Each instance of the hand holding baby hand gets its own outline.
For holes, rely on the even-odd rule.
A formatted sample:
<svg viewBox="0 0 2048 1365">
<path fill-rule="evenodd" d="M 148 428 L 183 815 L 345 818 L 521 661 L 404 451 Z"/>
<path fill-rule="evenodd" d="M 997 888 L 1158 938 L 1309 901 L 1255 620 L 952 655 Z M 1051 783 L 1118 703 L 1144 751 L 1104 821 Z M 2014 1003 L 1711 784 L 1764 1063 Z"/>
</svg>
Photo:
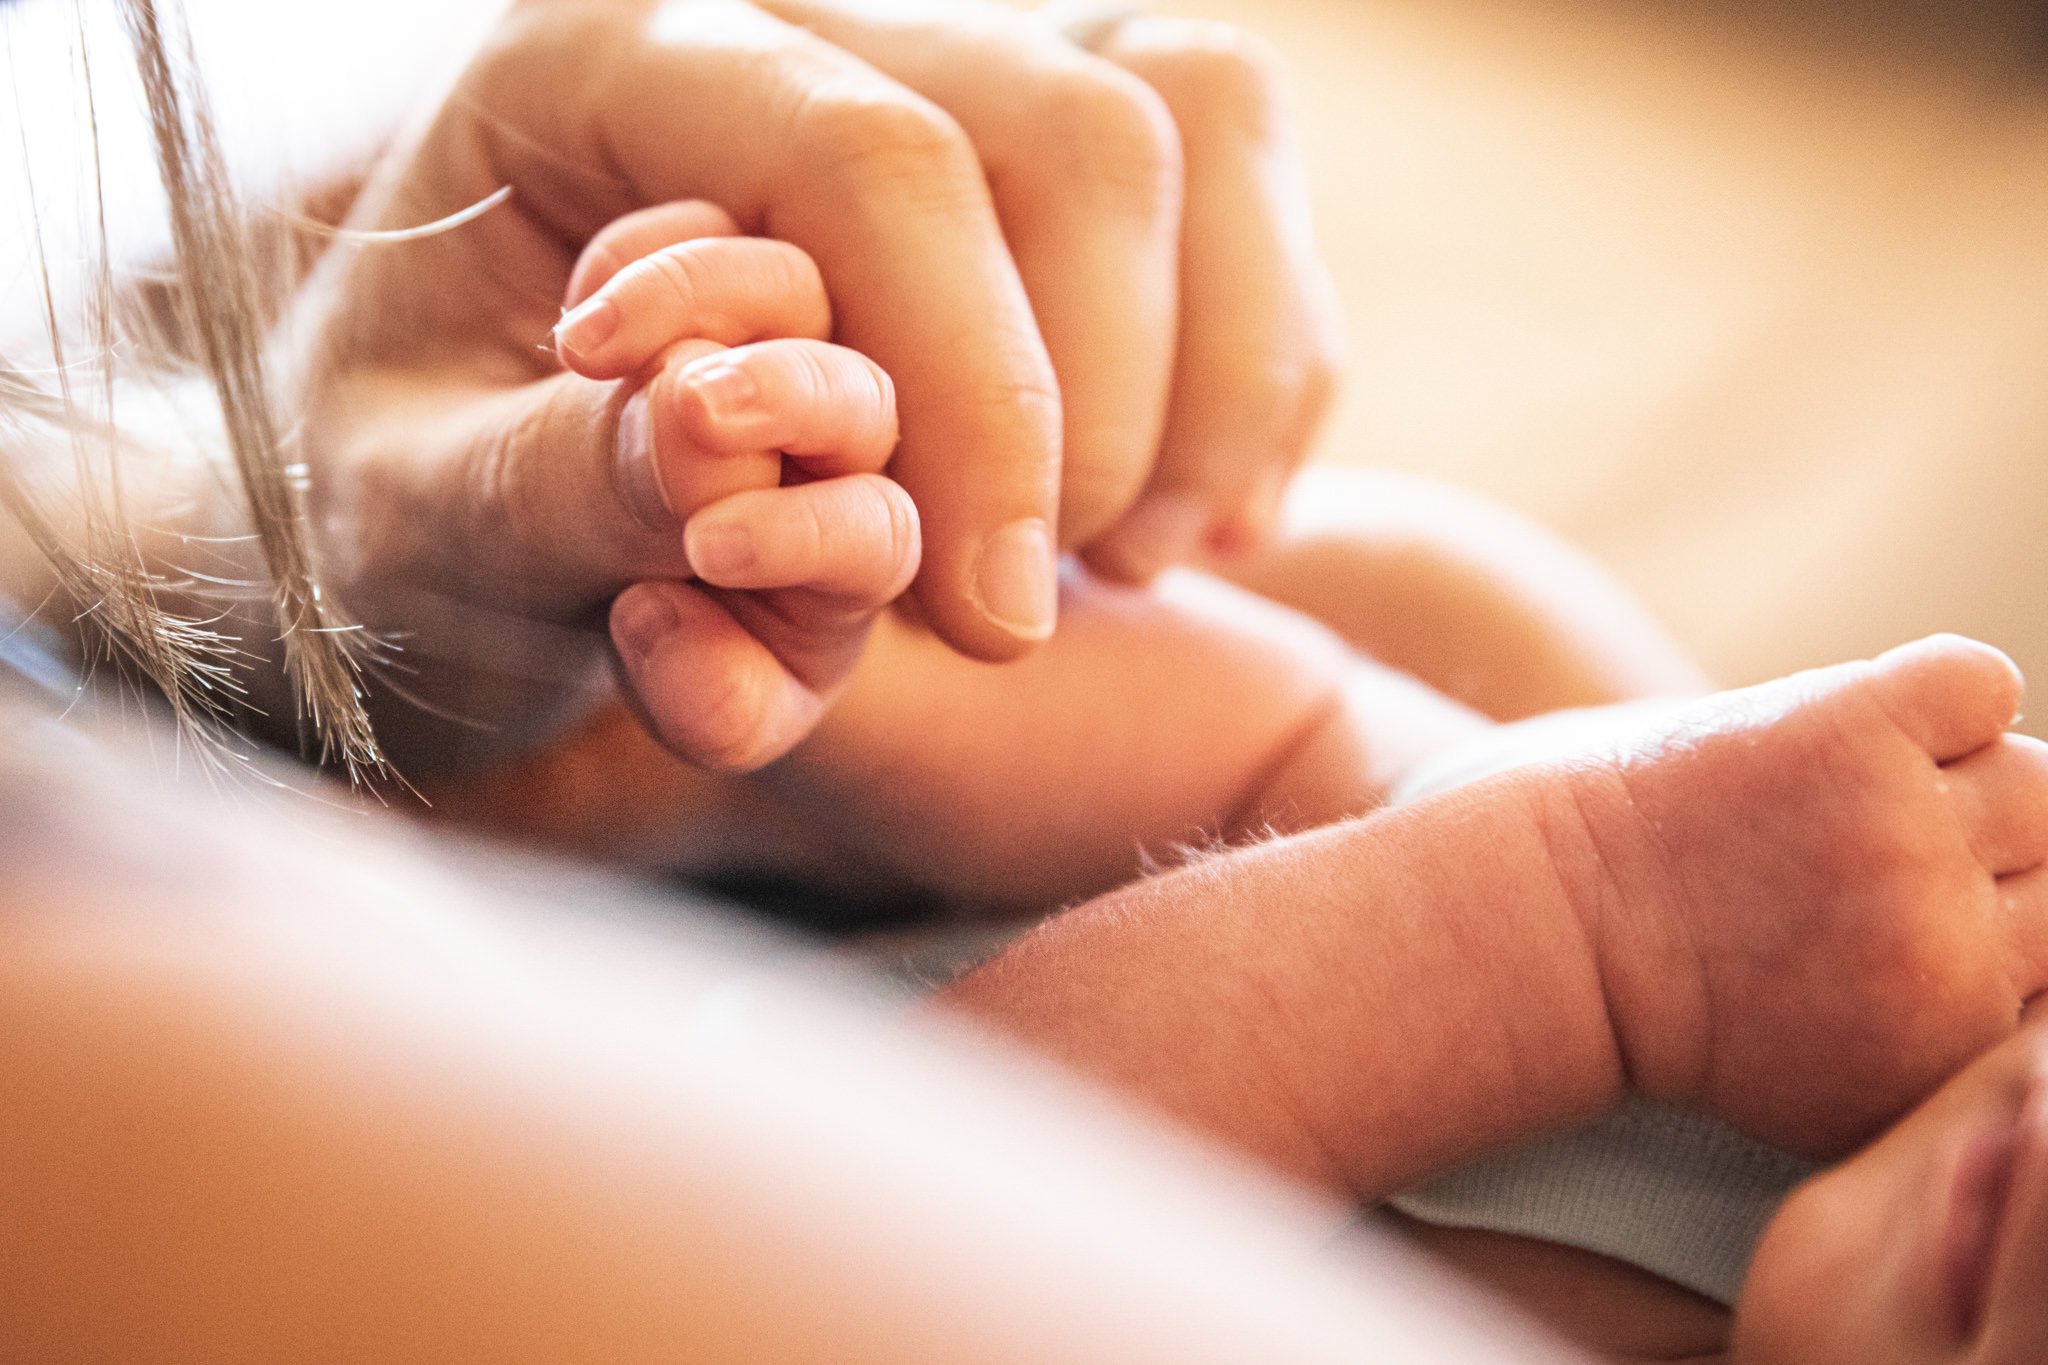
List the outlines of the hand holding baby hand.
<svg viewBox="0 0 2048 1365">
<path fill-rule="evenodd" d="M 616 474 L 624 501 L 650 530 L 680 533 L 690 581 L 643 581 L 625 589 L 611 607 L 611 633 L 632 692 L 655 735 L 683 757 L 708 767 L 745 771 L 772 760 L 807 735 L 856 661 L 875 614 L 908 586 L 919 564 L 919 519 L 907 493 L 880 473 L 897 443 L 894 392 L 887 374 L 861 354 L 828 343 L 830 311 L 815 265 L 793 245 L 739 236 L 729 218 L 707 203 L 687 202 L 650 208 L 615 221 L 589 243 L 572 277 L 556 348 L 566 366 L 588 379 L 623 379 L 631 393 L 620 413 Z"/>
</svg>

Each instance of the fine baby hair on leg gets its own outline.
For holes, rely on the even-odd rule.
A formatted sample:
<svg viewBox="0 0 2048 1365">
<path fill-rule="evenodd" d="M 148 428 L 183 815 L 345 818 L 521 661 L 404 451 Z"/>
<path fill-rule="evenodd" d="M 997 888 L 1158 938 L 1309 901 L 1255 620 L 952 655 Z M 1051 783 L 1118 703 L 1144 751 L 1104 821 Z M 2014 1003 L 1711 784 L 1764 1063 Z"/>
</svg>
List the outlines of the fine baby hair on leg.
<svg viewBox="0 0 2048 1365">
<path fill-rule="evenodd" d="M 1170 860 L 1187 847 L 1227 845 L 1363 814 L 1379 805 L 1383 788 L 1420 755 L 1469 736 L 1484 720 L 1393 674 L 1361 665 L 1342 643 L 1305 618 L 1200 574 L 1171 574 L 1145 590 L 1117 587 L 1077 571 L 1063 585 L 1061 629 L 1032 657 L 997 667 L 964 661 L 912 621 L 887 617 L 842 701 L 809 743 L 759 778 L 800 810 L 864 832 L 864 846 L 899 875 L 967 905 L 1034 910 L 1127 883 L 1152 860 Z"/>
</svg>

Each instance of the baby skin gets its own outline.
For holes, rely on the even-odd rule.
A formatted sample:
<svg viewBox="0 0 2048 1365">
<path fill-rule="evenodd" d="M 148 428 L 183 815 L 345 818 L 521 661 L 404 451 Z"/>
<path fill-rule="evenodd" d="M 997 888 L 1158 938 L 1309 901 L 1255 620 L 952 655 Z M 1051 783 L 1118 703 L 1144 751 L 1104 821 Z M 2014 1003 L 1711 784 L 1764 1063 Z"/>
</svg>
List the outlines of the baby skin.
<svg viewBox="0 0 2048 1365">
<path fill-rule="evenodd" d="M 1454 624 L 1471 605 L 1468 546 L 1365 535 L 1335 561 L 1357 612 L 1335 632 L 1277 604 L 1331 593 L 1332 561 L 1301 548 L 1241 570 L 1264 597 L 1194 574 L 1138 591 L 1071 576 L 1056 636 L 1027 661 L 995 668 L 960 660 L 904 614 L 881 615 L 857 665 L 808 685 L 825 719 L 796 751 L 748 780 L 795 859 L 931 887 L 955 901 L 1043 905 L 1127 883 L 1145 851 L 1201 838 L 1261 843 L 1131 885 L 1050 920 L 946 992 L 946 1000 L 1306 1181 L 1370 1200 L 1478 1154 L 1599 1116 L 1632 1090 L 1705 1111 L 1773 1144 L 1816 1156 L 1848 1151 L 2014 1029 L 2022 1005 L 2048 978 L 2048 761 L 2041 746 L 2005 733 L 2020 700 L 2018 672 L 1996 650 L 1950 637 L 1690 703 L 1601 748 L 1513 770 L 1407 808 L 1380 810 L 1389 787 L 1417 763 L 1492 723 L 1459 697 L 1512 713 L 1495 681 L 1517 661 L 1474 636 L 1464 657 L 1420 647 L 1422 681 L 1360 656 L 1378 633 L 1416 650 L 1415 606 Z M 656 265 L 632 271 L 579 269 L 579 290 L 606 294 L 626 319 L 601 355 L 564 352 L 565 364 L 593 377 L 625 377 L 675 408 L 651 417 L 657 434 L 764 420 L 662 378 L 705 362 L 707 334 L 741 342 L 715 363 L 778 376 L 753 388 L 795 408 L 779 420 L 818 439 L 805 454 L 831 478 L 830 433 L 857 430 L 864 454 L 837 465 L 872 479 L 875 388 L 793 383 L 775 321 L 797 311 L 776 291 L 822 287 L 795 277 L 719 298 L 716 323 Z M 735 543 L 787 547 L 861 529 L 774 521 L 777 496 L 792 491 L 775 448 L 725 463 L 707 439 L 656 441 L 655 492 L 691 536 L 707 513 L 733 528 L 737 499 L 759 520 L 698 566 L 698 589 L 725 602 L 750 590 Z M 729 738 L 749 731 L 748 695 L 690 695 L 683 675 L 649 720 L 673 750 L 740 769 L 761 758 Z M 1579 649 L 1587 695 L 1541 695 L 1557 670 L 1531 674 L 1529 710 L 1690 682 L 1656 641 Z M 1570 572 L 1507 593 L 1527 620 L 1566 621 L 1580 599 Z M 653 247 L 640 236 L 629 253 L 601 235 L 585 261 L 686 259 L 690 240 Z M 1618 1283 L 1623 1270 L 1549 1248 L 1567 1282 Z M 652 749 L 607 764 L 607 781 L 645 797 Z M 1706 1339 L 1681 1343 L 1694 1356 L 1725 1344 L 1726 1325 L 1707 1313 Z"/>
<path fill-rule="evenodd" d="M 2021 1033 L 1982 1056 L 1877 1141 L 1795 1189 L 1766 1227 L 1733 1314 L 1636 1269 L 1582 1251 L 1494 1233 L 1413 1225 L 1412 1235 L 1607 1360 L 1781 1365 L 2030 1365 L 2048 1358 L 2048 1008 L 2030 1007 Z"/>
</svg>

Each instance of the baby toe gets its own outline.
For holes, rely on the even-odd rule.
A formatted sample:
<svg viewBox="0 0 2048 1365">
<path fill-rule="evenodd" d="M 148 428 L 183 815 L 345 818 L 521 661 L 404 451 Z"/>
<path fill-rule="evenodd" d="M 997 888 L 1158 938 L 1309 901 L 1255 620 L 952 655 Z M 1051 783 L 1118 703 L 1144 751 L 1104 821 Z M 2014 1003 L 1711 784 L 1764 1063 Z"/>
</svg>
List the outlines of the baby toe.
<svg viewBox="0 0 2048 1365">
<path fill-rule="evenodd" d="M 1968 755 L 1997 739 L 2017 714 L 2023 685 L 2020 671 L 2001 650 L 1957 635 L 1936 635 L 1890 650 L 1872 662 L 1871 685 L 1894 721 L 1938 762 L 1945 763 Z"/>
<path fill-rule="evenodd" d="M 1950 795 L 1977 857 L 1992 874 L 2005 876 L 2026 872 L 2048 863 L 2048 744 L 2024 736 L 2008 735 L 1943 768 Z"/>
</svg>

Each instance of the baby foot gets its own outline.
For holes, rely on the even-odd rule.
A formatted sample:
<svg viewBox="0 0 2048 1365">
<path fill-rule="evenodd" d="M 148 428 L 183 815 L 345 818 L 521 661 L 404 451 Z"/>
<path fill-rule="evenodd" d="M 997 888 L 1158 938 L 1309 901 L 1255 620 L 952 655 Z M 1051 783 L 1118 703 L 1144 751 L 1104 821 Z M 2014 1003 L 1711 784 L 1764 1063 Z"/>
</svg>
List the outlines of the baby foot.
<svg viewBox="0 0 2048 1365">
<path fill-rule="evenodd" d="M 1872 661 L 1818 670 L 1692 703 L 1615 748 L 1556 767 L 1542 808 L 1562 880 L 1596 955 L 1622 1055 L 1641 1091 L 1703 1107 L 1765 1140 L 1814 1155 L 1839 1151 L 1869 1136 L 1966 1060 L 2015 1028 L 2022 1002 L 2048 982 L 2048 745 L 2005 733 L 2020 700 L 2021 677 L 2000 652 L 1945 635 L 1898 648 Z"/>
</svg>

